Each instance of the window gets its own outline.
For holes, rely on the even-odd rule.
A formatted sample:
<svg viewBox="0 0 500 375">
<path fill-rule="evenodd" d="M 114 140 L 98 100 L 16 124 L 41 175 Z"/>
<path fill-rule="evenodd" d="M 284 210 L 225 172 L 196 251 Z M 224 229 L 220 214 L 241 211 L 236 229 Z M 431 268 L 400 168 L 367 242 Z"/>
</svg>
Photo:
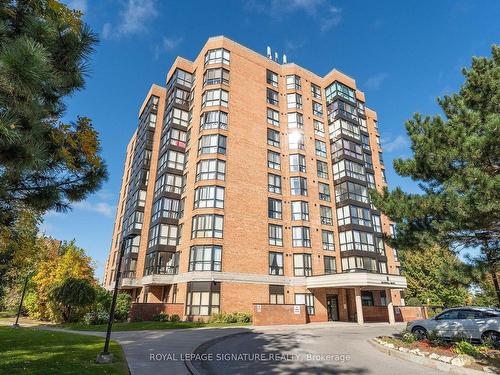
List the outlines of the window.
<svg viewBox="0 0 500 375">
<path fill-rule="evenodd" d="M 268 168 L 279 170 L 281 169 L 280 160 L 280 155 L 279 153 L 268 150 Z"/>
<path fill-rule="evenodd" d="M 373 165 L 372 158 L 370 154 L 364 153 L 365 167 L 369 169 L 373 169 Z"/>
<path fill-rule="evenodd" d="M 333 83 L 325 89 L 326 95 L 326 100 L 329 104 L 337 95 L 351 102 L 356 103 L 355 90 L 337 81 Z"/>
<path fill-rule="evenodd" d="M 395 224 L 390 224 L 389 226 L 390 232 L 390 236 L 393 238 L 395 238 L 396 231 L 396 227 Z"/>
<path fill-rule="evenodd" d="M 279 112 L 270 108 L 267 108 L 267 122 L 272 125 L 277 126 L 279 126 Z"/>
<path fill-rule="evenodd" d="M 333 218 L 332 211 L 331 207 L 321 205 L 320 208 L 320 214 L 321 224 L 326 225 L 333 225 Z"/>
<path fill-rule="evenodd" d="M 326 144 L 325 142 L 319 140 L 315 140 L 315 151 L 317 156 L 324 157 L 326 158 L 327 155 Z"/>
<path fill-rule="evenodd" d="M 357 250 L 364 251 L 375 252 L 374 238 L 372 233 L 362 232 L 355 230 L 340 232 L 339 235 L 341 251 Z"/>
<path fill-rule="evenodd" d="M 331 256 L 324 256 L 324 273 L 327 274 L 335 274 L 336 272 L 336 258 Z"/>
<path fill-rule="evenodd" d="M 303 177 L 291 177 L 290 179 L 291 195 L 300 195 L 307 196 L 307 179 Z"/>
<path fill-rule="evenodd" d="M 284 286 L 282 285 L 269 285 L 269 303 L 272 304 L 284 304 Z"/>
<path fill-rule="evenodd" d="M 223 63 L 221 64 L 229 65 L 230 61 L 230 53 L 228 50 L 221 48 L 217 48 L 219 49 L 213 49 L 208 51 L 205 55 L 205 65 L 210 64 L 218 64 Z"/>
<path fill-rule="evenodd" d="M 296 128 L 303 129 L 304 125 L 303 119 L 303 115 L 300 113 L 296 112 L 292 112 L 287 114 L 287 118 L 288 128 Z"/>
<path fill-rule="evenodd" d="M 374 306 L 374 303 L 373 292 L 369 291 L 362 291 L 361 294 L 362 305 L 365 306 Z"/>
<path fill-rule="evenodd" d="M 304 305 L 306 305 L 307 311 L 309 315 L 314 315 L 315 313 L 314 302 L 314 298 L 312 294 L 310 293 L 295 293 L 295 304 Z"/>
<path fill-rule="evenodd" d="M 179 88 L 174 88 L 172 93 L 168 96 L 167 102 L 167 106 L 168 106 L 173 102 L 184 106 L 188 106 L 189 104 L 189 100 L 190 92 Z"/>
<path fill-rule="evenodd" d="M 367 187 L 351 182 L 344 182 L 338 185 L 337 185 L 335 190 L 336 198 L 337 203 L 341 202 L 345 200 L 353 200 L 364 203 L 369 203 L 368 192 Z"/>
<path fill-rule="evenodd" d="M 312 271 L 311 254 L 293 254 L 294 272 L 294 276 L 310 276 L 312 275 Z"/>
<path fill-rule="evenodd" d="M 332 143 L 332 147 L 331 151 L 332 155 L 332 158 L 338 158 L 342 156 L 348 156 L 353 157 L 362 161 L 363 161 L 363 154 L 361 146 L 354 142 L 342 138 Z"/>
<path fill-rule="evenodd" d="M 210 281 L 201 281 L 197 282 L 188 282 L 188 289 L 186 301 L 186 315 L 207 316 L 219 313 L 220 309 L 220 283 L 214 283 Z"/>
<path fill-rule="evenodd" d="M 379 152 L 378 154 L 379 158 L 379 162 L 382 164 L 384 164 L 383 156 L 382 152 Z"/>
<path fill-rule="evenodd" d="M 289 89 L 296 90 L 300 90 L 301 88 L 301 81 L 299 76 L 295 75 L 287 75 L 286 78 L 286 88 Z"/>
<path fill-rule="evenodd" d="M 209 111 L 201 114 L 200 120 L 200 130 L 216 129 L 220 129 L 227 130 L 228 128 L 228 113 L 221 111 Z"/>
<path fill-rule="evenodd" d="M 226 141 L 227 137 L 219 134 L 210 134 L 208 135 L 203 135 L 199 140 L 198 151 L 198 155 L 203 154 L 215 154 L 213 153 L 226 154 Z"/>
<path fill-rule="evenodd" d="M 282 201 L 277 199 L 269 198 L 268 199 L 268 217 L 274 219 L 282 219 Z"/>
<path fill-rule="evenodd" d="M 170 123 L 182 126 L 183 127 L 187 127 L 189 124 L 189 112 L 176 108 L 172 108 L 171 110 L 167 112 L 164 119 L 164 123 L 165 125 Z"/>
<path fill-rule="evenodd" d="M 224 84 L 229 84 L 229 72 L 227 69 L 221 68 L 216 68 L 212 69 L 207 69 L 204 74 L 203 81 L 203 85 Z"/>
<path fill-rule="evenodd" d="M 184 170 L 185 158 L 185 154 L 177 151 L 169 150 L 161 156 L 158 163 L 159 167 L 158 170 L 164 169 L 165 167 L 180 170 Z"/>
<path fill-rule="evenodd" d="M 192 246 L 190 250 L 189 271 L 221 271 L 221 258 L 222 246 L 213 246 L 207 245 L 205 246 Z"/>
<path fill-rule="evenodd" d="M 388 303 L 387 298 L 386 292 L 385 290 L 381 290 L 380 293 L 380 304 L 383 306 L 387 306 Z"/>
<path fill-rule="evenodd" d="M 172 193 L 181 194 L 182 190 L 183 180 L 182 176 L 167 173 L 162 175 L 157 180 L 155 184 L 155 190 L 154 195 L 155 197 L 164 192 L 168 192 Z"/>
<path fill-rule="evenodd" d="M 139 251 L 141 236 L 139 235 L 134 237 L 126 239 L 125 250 L 125 254 L 132 253 L 138 253 Z"/>
<path fill-rule="evenodd" d="M 385 274 L 387 274 L 387 262 L 383 262 L 379 261 L 378 263 L 379 267 L 379 272 Z"/>
<path fill-rule="evenodd" d="M 325 133 L 324 124 L 321 122 L 317 120 L 313 120 L 314 131 L 316 135 L 323 137 L 324 137 Z"/>
<path fill-rule="evenodd" d="M 276 147 L 280 147 L 280 134 L 279 132 L 268 128 L 267 131 L 267 141 L 268 145 Z"/>
<path fill-rule="evenodd" d="M 203 208 L 224 208 L 224 187 L 214 186 L 203 186 L 195 189 L 194 202 L 194 209 Z"/>
<path fill-rule="evenodd" d="M 283 246 L 283 236 L 282 227 L 281 225 L 269 224 L 268 227 L 268 241 L 270 245 L 279 246 Z"/>
<path fill-rule="evenodd" d="M 357 179 L 362 181 L 366 181 L 366 177 L 365 172 L 363 165 L 349 160 L 342 160 L 334 164 L 333 163 L 334 181 L 343 177 L 349 177 Z"/>
<path fill-rule="evenodd" d="M 289 145 L 289 149 L 304 149 L 304 136 L 303 134 L 298 132 L 293 132 L 295 133 L 289 133 L 288 137 Z"/>
<path fill-rule="evenodd" d="M 266 73 L 266 79 L 267 83 L 273 86 L 277 87 L 278 85 L 278 74 L 269 70 L 267 70 Z"/>
<path fill-rule="evenodd" d="M 346 120 L 342 119 L 336 119 L 329 127 L 330 138 L 335 139 L 343 135 L 353 138 L 360 141 L 360 131 L 359 127 Z"/>
<path fill-rule="evenodd" d="M 292 201 L 291 204 L 291 220 L 297 220 L 308 221 L 309 219 L 309 211 L 308 202 L 302 201 Z"/>
<path fill-rule="evenodd" d="M 180 217 L 181 207 L 181 201 L 178 199 L 164 197 L 154 202 L 152 209 L 152 216 L 151 221 L 155 221 L 161 217 L 166 218 L 178 219 Z"/>
<path fill-rule="evenodd" d="M 279 103 L 279 96 L 278 92 L 268 88 L 267 91 L 267 103 L 274 105 L 278 105 Z"/>
<path fill-rule="evenodd" d="M 147 254 L 145 258 L 145 275 L 158 274 L 166 274 L 173 275 L 178 273 L 178 257 L 179 253 L 163 251 L 155 251 Z"/>
<path fill-rule="evenodd" d="M 273 174 L 268 174 L 268 191 L 273 193 L 280 194 L 281 194 L 281 176 Z"/>
<path fill-rule="evenodd" d="M 175 82 L 186 87 L 191 88 L 193 79 L 192 74 L 189 73 L 180 69 L 176 69 L 176 70 L 172 78 L 175 79 Z M 172 80 L 171 84 L 175 83 Z"/>
<path fill-rule="evenodd" d="M 312 83 L 311 84 L 311 94 L 313 98 L 321 99 L 322 96 L 321 92 L 321 88 L 318 86 Z"/>
<path fill-rule="evenodd" d="M 295 226 L 293 227 L 292 228 L 292 246 L 295 247 L 311 247 L 310 232 L 310 231 L 309 227 Z"/>
<path fill-rule="evenodd" d="M 312 101 L 312 107 L 313 115 L 321 117 L 323 116 L 323 108 L 322 104 L 318 103 L 314 101 Z"/>
<path fill-rule="evenodd" d="M 223 238 L 223 215 L 205 214 L 203 215 L 195 215 L 192 220 L 192 229 L 191 238 Z"/>
<path fill-rule="evenodd" d="M 381 169 L 381 173 L 383 182 L 387 183 L 385 182 L 387 182 L 386 173 L 384 169 Z"/>
<path fill-rule="evenodd" d="M 289 167 L 291 172 L 306 172 L 306 165 L 305 156 L 301 154 L 290 154 L 289 157 L 290 166 Z"/>
<path fill-rule="evenodd" d="M 380 254 L 385 256 L 385 247 L 384 242 L 382 237 L 375 237 L 375 246 L 376 252 Z M 395 257 L 395 261 L 397 261 L 397 257 Z M 395 251 L 394 248 L 393 251 Z"/>
<path fill-rule="evenodd" d="M 203 93 L 202 98 L 202 108 L 208 106 L 223 106 L 228 107 L 228 95 L 229 97 L 228 91 L 221 89 L 213 89 L 211 90 L 207 90 Z"/>
<path fill-rule="evenodd" d="M 291 93 L 287 94 L 287 108 L 293 108 L 302 109 L 303 105 L 302 104 L 302 95 L 301 95 L 297 93 Z"/>
<path fill-rule="evenodd" d="M 183 131 L 173 128 L 171 128 L 162 136 L 161 141 L 160 147 L 162 147 L 162 148 L 167 144 L 178 147 L 183 149 L 186 148 L 187 140 L 187 132 Z"/>
<path fill-rule="evenodd" d="M 324 183 L 318 183 L 319 195 L 319 199 L 325 201 L 330 201 L 331 199 L 329 185 Z"/>
<path fill-rule="evenodd" d="M 377 272 L 377 261 L 374 259 L 369 257 L 353 256 L 342 258 L 342 268 L 344 272 L 352 272 L 358 270 L 362 270 L 370 272 Z"/>
<path fill-rule="evenodd" d="M 373 214 L 372 217 L 373 227 L 376 233 L 377 232 L 382 233 L 382 228 L 381 219 L 380 215 L 376 214 Z"/>
<path fill-rule="evenodd" d="M 366 151 L 371 151 L 370 145 L 369 136 L 364 134 L 361 134 L 361 142 L 362 140 L 363 149 L 368 150 Z"/>
<path fill-rule="evenodd" d="M 343 207 L 337 208 L 337 215 L 338 225 L 341 226 L 345 225 L 352 224 L 360 225 L 370 227 L 372 226 L 370 211 L 369 209 L 356 206 L 352 205 L 348 205 Z"/>
<path fill-rule="evenodd" d="M 334 250 L 334 233 L 331 231 L 326 230 L 322 230 L 322 242 L 323 250 L 327 250 L 331 251 Z"/>
<path fill-rule="evenodd" d="M 178 243 L 178 225 L 158 224 L 150 228 L 149 233 L 148 248 L 157 245 L 161 245 L 176 246 Z"/>
<path fill-rule="evenodd" d="M 366 173 L 368 185 L 368 188 L 373 189 L 377 188 L 376 187 L 375 181 L 374 174 L 370 173 Z"/>
<path fill-rule="evenodd" d="M 140 211 L 135 211 L 128 217 L 127 226 L 127 231 L 129 231 L 137 229 L 142 229 L 143 220 L 144 216 L 144 213 Z"/>
<path fill-rule="evenodd" d="M 269 274 L 272 275 L 283 275 L 283 253 L 275 252 L 269 252 Z"/>
<path fill-rule="evenodd" d="M 196 181 L 203 180 L 213 180 L 211 179 L 224 180 L 225 178 L 225 168 L 226 162 L 222 160 L 216 159 L 206 159 L 204 160 L 200 160 L 197 164 Z"/>
</svg>

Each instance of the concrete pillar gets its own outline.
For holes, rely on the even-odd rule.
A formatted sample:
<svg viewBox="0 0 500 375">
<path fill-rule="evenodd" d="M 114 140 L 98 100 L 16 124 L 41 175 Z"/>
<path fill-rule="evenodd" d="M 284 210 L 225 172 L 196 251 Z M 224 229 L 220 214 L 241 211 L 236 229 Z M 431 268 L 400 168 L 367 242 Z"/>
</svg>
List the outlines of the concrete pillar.
<svg viewBox="0 0 500 375">
<path fill-rule="evenodd" d="M 394 306 L 393 303 L 392 298 L 391 289 L 386 289 L 387 306 L 388 310 L 389 323 L 392 325 L 395 324 Z"/>
<path fill-rule="evenodd" d="M 357 323 L 361 325 L 365 324 L 364 323 L 363 311 L 362 306 L 361 289 L 360 287 L 356 287 L 355 289 L 354 287 L 355 295 L 355 300 L 357 319 Z"/>
</svg>

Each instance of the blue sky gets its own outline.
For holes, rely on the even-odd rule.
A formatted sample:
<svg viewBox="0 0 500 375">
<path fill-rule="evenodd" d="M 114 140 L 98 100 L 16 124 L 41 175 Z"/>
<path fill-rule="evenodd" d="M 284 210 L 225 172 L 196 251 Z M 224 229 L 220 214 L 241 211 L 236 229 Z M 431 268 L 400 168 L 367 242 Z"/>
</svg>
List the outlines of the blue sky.
<svg viewBox="0 0 500 375">
<path fill-rule="evenodd" d="M 294 62 L 320 75 L 336 68 L 355 78 L 358 87 L 366 93 L 367 105 L 377 111 L 390 187 L 401 186 L 408 191 L 417 191 L 414 183 L 395 174 L 392 168 L 392 159 L 411 155 L 403 123 L 415 112 L 432 114 L 440 112 L 435 98 L 455 91 L 462 82 L 461 68 L 469 65 L 471 57 L 490 55 L 491 44 L 500 42 L 500 1 L 333 1 L 328 0 L 196 1 L 134 0 L 67 0 L 68 4 L 85 12 L 84 20 L 99 34 L 101 40 L 92 58 L 86 88 L 67 100 L 68 110 L 64 120 L 73 120 L 78 114 L 90 117 L 101 136 L 104 157 L 109 167 L 110 177 L 100 192 L 79 203 L 68 214 L 48 213 L 42 226 L 44 233 L 60 239 L 73 239 L 96 260 L 97 276 L 101 277 L 110 244 L 123 167 L 126 145 L 137 124 L 138 108 L 152 83 L 164 84 L 166 72 L 178 54 L 192 60 L 209 37 L 223 34 L 254 50 L 265 54 L 266 45 L 272 45 L 273 51 L 286 52 L 289 62 Z"/>
</svg>

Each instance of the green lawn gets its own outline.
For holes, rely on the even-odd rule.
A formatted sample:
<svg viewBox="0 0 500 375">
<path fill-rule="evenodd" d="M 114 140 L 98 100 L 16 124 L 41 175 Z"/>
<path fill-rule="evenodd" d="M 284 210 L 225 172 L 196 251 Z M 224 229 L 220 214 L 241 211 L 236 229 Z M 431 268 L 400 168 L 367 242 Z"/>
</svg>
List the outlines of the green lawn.
<svg viewBox="0 0 500 375">
<path fill-rule="evenodd" d="M 12 311 L 0 311 L 0 318 L 11 318 L 16 316 L 16 312 Z"/>
<path fill-rule="evenodd" d="M 166 322 L 147 321 L 143 322 L 135 322 L 131 323 L 125 322 L 113 323 L 113 331 L 125 331 L 148 330 L 182 329 L 191 328 L 214 327 L 223 327 L 246 326 L 250 325 L 252 323 L 212 323 L 190 322 Z M 71 323 L 67 324 L 58 325 L 58 327 L 75 330 L 90 331 L 106 331 L 108 325 L 87 325 L 79 323 Z"/>
<path fill-rule="evenodd" d="M 110 349 L 114 356 L 114 363 L 106 365 L 95 364 L 96 355 L 103 349 L 104 339 L 98 337 L 25 328 L 14 329 L 10 327 L 0 327 L 0 374 L 38 374 L 42 375 L 51 374 L 128 374 L 128 368 L 121 347 L 112 340 Z"/>
</svg>

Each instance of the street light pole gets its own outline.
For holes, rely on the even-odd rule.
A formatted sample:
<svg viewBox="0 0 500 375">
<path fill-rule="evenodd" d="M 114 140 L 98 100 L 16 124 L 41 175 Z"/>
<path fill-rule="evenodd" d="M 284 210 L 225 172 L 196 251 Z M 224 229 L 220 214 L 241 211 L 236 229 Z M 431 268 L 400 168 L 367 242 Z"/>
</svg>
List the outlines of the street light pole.
<svg viewBox="0 0 500 375">
<path fill-rule="evenodd" d="M 19 318 L 21 313 L 23 302 L 25 295 L 27 287 L 30 277 L 32 273 L 30 271 L 26 276 L 23 289 L 21 298 L 16 317 L 16 320 L 12 327 L 14 328 L 18 328 L 19 326 Z"/>
<path fill-rule="evenodd" d="M 115 310 L 118 291 L 119 284 L 119 280 L 121 275 L 121 268 L 122 260 L 125 250 L 127 240 L 134 238 L 137 235 L 129 235 L 123 238 L 121 246 L 117 264 L 115 272 L 115 283 L 113 293 L 112 300 L 110 308 L 105 343 L 103 351 L 97 356 L 96 363 L 111 363 L 113 359 L 113 355 L 109 351 L 109 346 L 111 333 Z"/>
</svg>

